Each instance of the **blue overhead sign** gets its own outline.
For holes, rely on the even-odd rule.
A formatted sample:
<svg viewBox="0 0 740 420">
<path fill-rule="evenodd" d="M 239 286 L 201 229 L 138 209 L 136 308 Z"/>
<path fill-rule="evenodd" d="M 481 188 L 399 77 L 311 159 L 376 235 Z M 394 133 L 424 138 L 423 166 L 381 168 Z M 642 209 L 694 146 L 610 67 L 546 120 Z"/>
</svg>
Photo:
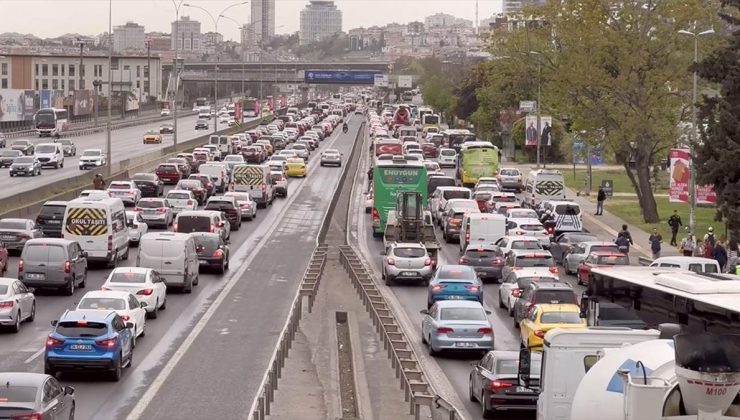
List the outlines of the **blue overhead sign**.
<svg viewBox="0 0 740 420">
<path fill-rule="evenodd" d="M 344 71 L 324 70 L 305 70 L 304 75 L 305 83 L 312 84 L 357 84 L 374 85 L 375 74 L 383 74 L 379 71 L 358 71 L 348 70 Z"/>
</svg>

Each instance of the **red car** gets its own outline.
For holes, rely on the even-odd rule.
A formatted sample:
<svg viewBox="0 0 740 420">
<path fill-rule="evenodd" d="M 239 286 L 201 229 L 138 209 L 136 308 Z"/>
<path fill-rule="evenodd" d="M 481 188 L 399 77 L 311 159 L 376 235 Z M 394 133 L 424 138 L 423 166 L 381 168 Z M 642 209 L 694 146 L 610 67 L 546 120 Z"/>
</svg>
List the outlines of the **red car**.
<svg viewBox="0 0 740 420">
<path fill-rule="evenodd" d="M 180 181 L 182 174 L 177 164 L 169 163 L 163 163 L 158 166 L 155 172 L 157 176 L 163 183 L 168 184 L 176 184 Z"/>
<path fill-rule="evenodd" d="M 492 201 L 493 195 L 489 192 L 478 192 L 473 195 L 473 198 L 476 202 L 481 213 L 491 213 L 493 209 L 494 202 Z"/>
<path fill-rule="evenodd" d="M 629 265 L 629 257 L 621 253 L 615 252 L 593 252 L 588 255 L 588 257 L 579 264 L 577 273 L 578 283 L 580 285 L 589 285 L 589 276 L 593 268 L 623 265 L 624 266 Z"/>
<path fill-rule="evenodd" d="M 433 143 L 429 142 L 425 142 L 421 144 L 422 151 L 425 158 L 437 158 L 438 156 L 438 150 L 437 146 Z"/>
</svg>

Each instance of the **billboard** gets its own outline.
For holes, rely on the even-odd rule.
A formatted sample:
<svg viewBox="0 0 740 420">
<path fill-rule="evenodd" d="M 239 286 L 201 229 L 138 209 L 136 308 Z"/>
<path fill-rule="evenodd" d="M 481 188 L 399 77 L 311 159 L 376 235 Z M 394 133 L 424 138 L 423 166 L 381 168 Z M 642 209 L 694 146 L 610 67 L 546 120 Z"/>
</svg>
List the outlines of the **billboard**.
<svg viewBox="0 0 740 420">
<path fill-rule="evenodd" d="M 389 79 L 387 75 L 380 73 L 376 73 L 373 77 L 373 83 L 375 87 L 388 87 L 389 85 Z"/>
<path fill-rule="evenodd" d="M 374 82 L 374 75 L 381 72 L 377 71 L 356 71 L 348 70 L 344 71 L 326 70 L 304 70 L 304 82 L 310 84 L 357 84 L 372 85 Z"/>
<path fill-rule="evenodd" d="M 36 91 L 32 90 L 26 90 L 24 93 L 23 114 L 24 120 L 31 121 L 37 109 L 36 108 L 35 101 Z"/>
<path fill-rule="evenodd" d="M 552 117 L 548 116 L 540 116 L 540 131 L 537 130 L 537 115 L 527 115 L 525 121 L 525 146 L 530 147 L 536 147 L 538 144 L 538 139 L 540 145 L 551 146 L 552 138 L 551 132 L 552 128 Z"/>
<path fill-rule="evenodd" d="M 42 90 L 39 92 L 40 108 L 53 108 L 55 103 L 56 91 L 50 90 Z"/>
<path fill-rule="evenodd" d="M 398 81 L 397 86 L 400 88 L 411 88 L 412 86 L 413 81 L 412 76 L 408 75 L 399 75 L 398 77 Z"/>
<path fill-rule="evenodd" d="M 139 104 L 138 89 L 134 89 L 130 92 L 123 92 L 122 94 L 126 95 L 126 101 L 125 110 L 130 111 L 139 110 Z"/>
<path fill-rule="evenodd" d="M 73 112 L 74 116 L 79 116 L 88 115 L 93 112 L 93 92 L 90 90 L 76 90 L 74 93 L 74 99 Z"/>
<path fill-rule="evenodd" d="M 24 107 L 26 94 L 24 90 L 16 89 L 0 89 L 0 122 L 23 121 L 27 119 L 24 115 Z M 29 119 L 33 117 L 32 113 Z"/>
<path fill-rule="evenodd" d="M 572 146 L 573 164 L 587 164 L 587 155 L 589 151 L 589 147 L 583 139 L 576 138 Z M 605 160 L 603 146 L 599 144 L 590 147 L 590 153 L 591 165 L 603 165 Z"/>
<path fill-rule="evenodd" d="M 671 149 L 669 157 L 670 157 L 669 199 L 670 197 L 670 202 L 689 203 L 689 189 L 691 157 L 688 149 Z M 711 205 L 716 205 L 716 195 L 713 186 L 702 186 L 696 185 L 696 204 Z"/>
</svg>

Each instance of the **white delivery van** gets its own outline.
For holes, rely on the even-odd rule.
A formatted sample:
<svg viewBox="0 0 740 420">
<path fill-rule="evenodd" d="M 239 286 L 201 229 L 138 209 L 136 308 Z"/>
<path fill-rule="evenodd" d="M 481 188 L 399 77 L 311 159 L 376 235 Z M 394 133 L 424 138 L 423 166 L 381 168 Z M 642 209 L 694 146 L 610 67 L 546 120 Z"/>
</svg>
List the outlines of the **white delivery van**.
<svg viewBox="0 0 740 420">
<path fill-rule="evenodd" d="M 523 207 L 535 208 L 539 206 L 542 200 L 546 200 L 561 201 L 566 199 L 565 182 L 562 174 L 559 170 L 539 169 L 530 171 L 526 179 L 522 203 Z"/>
<path fill-rule="evenodd" d="M 154 232 L 143 235 L 140 241 L 136 267 L 150 268 L 157 271 L 164 280 L 167 287 L 175 287 L 182 288 L 185 293 L 190 293 L 193 286 L 198 284 L 199 262 L 194 239 L 191 234 L 171 232 Z"/>
<path fill-rule="evenodd" d="M 209 145 L 214 145 L 218 146 L 218 149 L 220 153 L 220 159 L 222 159 L 227 155 L 232 154 L 232 150 L 231 143 L 229 136 L 221 135 L 210 135 L 209 138 Z"/>
<path fill-rule="evenodd" d="M 476 246 L 479 245 L 493 245 L 501 238 L 506 236 L 506 217 L 500 214 L 482 213 L 471 213 L 464 215 L 462 223 L 459 245 L 461 254 L 470 245 Z"/>
<path fill-rule="evenodd" d="M 64 167 L 64 153 L 62 145 L 58 143 L 42 143 L 35 146 L 34 154 L 40 162 L 42 167 L 52 166 L 56 169 Z"/>
<path fill-rule="evenodd" d="M 198 111 L 198 119 L 205 119 L 210 120 L 211 118 L 211 111 L 210 107 L 201 107 Z"/>
<path fill-rule="evenodd" d="M 88 261 L 106 262 L 110 267 L 115 267 L 118 261 L 127 259 L 129 251 L 129 237 L 125 209 L 122 201 L 118 198 L 79 198 L 69 201 L 63 219 L 63 237 L 68 240 L 77 241 L 83 250 L 88 253 Z"/>
<path fill-rule="evenodd" d="M 204 174 L 208 175 L 211 179 L 215 186 L 215 190 L 220 193 L 223 193 L 227 190 L 229 182 L 229 178 L 227 169 L 227 165 L 222 165 L 212 162 L 208 162 L 199 166 L 198 172 Z"/>
<path fill-rule="evenodd" d="M 690 271 L 698 273 L 721 273 L 719 264 L 716 260 L 702 257 L 678 256 L 670 256 L 666 257 L 661 257 L 653 261 L 650 265 L 650 267 L 661 267 L 676 268 Z"/>
<path fill-rule="evenodd" d="M 248 192 L 252 198 L 258 205 L 258 207 L 265 208 L 268 204 L 272 204 L 274 197 L 273 179 L 270 176 L 271 168 L 267 165 L 261 165 L 242 164 L 234 166 L 233 174 L 234 180 L 234 190 L 237 192 Z"/>
</svg>

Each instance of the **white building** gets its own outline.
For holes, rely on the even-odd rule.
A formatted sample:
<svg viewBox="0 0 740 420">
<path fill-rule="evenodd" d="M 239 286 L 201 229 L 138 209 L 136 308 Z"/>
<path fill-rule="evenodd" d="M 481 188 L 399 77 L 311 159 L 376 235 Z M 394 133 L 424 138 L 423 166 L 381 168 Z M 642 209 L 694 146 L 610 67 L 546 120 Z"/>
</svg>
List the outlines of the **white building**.
<svg viewBox="0 0 740 420">
<path fill-rule="evenodd" d="M 201 23 L 191 19 L 187 16 L 182 16 L 180 20 L 172 23 L 172 50 L 178 49 L 184 52 L 201 52 L 204 48 L 201 30 Z M 177 38 L 173 37 L 176 32 L 177 34 Z"/>
<path fill-rule="evenodd" d="M 113 27 L 113 48 L 115 52 L 120 53 L 129 50 L 143 50 L 145 47 L 145 27 L 132 22 L 128 22 L 124 25 Z"/>
<path fill-rule="evenodd" d="M 440 27 L 444 27 L 453 25 L 457 19 L 455 16 L 443 13 L 436 13 L 436 14 L 429 16 L 425 18 L 425 25 L 427 28 Z"/>
<path fill-rule="evenodd" d="M 543 5 L 546 0 L 503 0 L 503 15 L 510 15 L 521 14 L 523 8 L 528 6 L 537 5 Z"/>
<path fill-rule="evenodd" d="M 300 45 L 308 45 L 342 31 L 342 13 L 335 5 L 333 1 L 321 0 L 311 0 L 309 4 L 300 12 L 300 28 L 299 37 Z"/>
<path fill-rule="evenodd" d="M 251 5 L 251 9 L 250 24 L 257 41 L 268 40 L 275 36 L 275 0 L 252 0 Z"/>
</svg>

